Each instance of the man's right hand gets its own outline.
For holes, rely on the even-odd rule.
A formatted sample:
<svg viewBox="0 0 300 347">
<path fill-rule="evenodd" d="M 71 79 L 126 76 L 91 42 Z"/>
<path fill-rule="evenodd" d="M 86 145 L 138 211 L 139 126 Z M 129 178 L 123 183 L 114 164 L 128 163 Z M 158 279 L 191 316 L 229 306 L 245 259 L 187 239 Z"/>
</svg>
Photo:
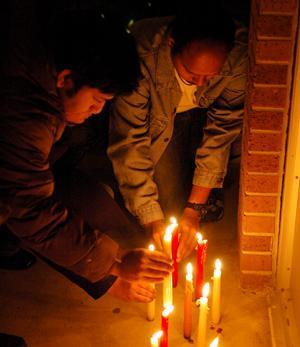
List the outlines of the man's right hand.
<svg viewBox="0 0 300 347">
<path fill-rule="evenodd" d="M 151 235 L 151 236 L 154 241 L 158 250 L 163 250 L 163 238 L 166 226 L 163 220 L 158 220 L 150 223 L 145 224 L 144 227 L 148 234 Z"/>
<path fill-rule="evenodd" d="M 125 250 L 120 252 L 120 262 L 116 262 L 111 269 L 110 273 L 130 282 L 141 281 L 151 283 L 161 282 L 167 276 L 173 271 L 172 261 L 165 253 L 158 251 L 151 251 L 147 249 L 137 248 L 138 249 Z"/>
<path fill-rule="evenodd" d="M 124 280 L 120 278 L 117 278 L 113 285 L 112 285 L 108 291 L 109 294 L 119 299 L 126 301 L 132 301 L 144 303 L 148 303 L 155 299 L 155 289 L 149 284 L 141 282 L 129 282 Z"/>
</svg>

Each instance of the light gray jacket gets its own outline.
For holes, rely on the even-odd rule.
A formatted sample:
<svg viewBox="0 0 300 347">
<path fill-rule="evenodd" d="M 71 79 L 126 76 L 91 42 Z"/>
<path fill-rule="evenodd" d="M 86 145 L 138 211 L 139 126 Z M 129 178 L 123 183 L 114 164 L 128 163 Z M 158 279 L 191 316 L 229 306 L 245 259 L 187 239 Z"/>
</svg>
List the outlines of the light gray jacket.
<svg viewBox="0 0 300 347">
<path fill-rule="evenodd" d="M 114 103 L 110 121 L 110 143 L 108 151 L 126 206 L 133 215 L 137 216 L 142 224 L 148 223 L 163 218 L 163 213 L 159 204 L 157 187 L 153 179 L 155 166 L 168 144 L 172 136 L 175 114 L 182 94 L 174 72 L 174 66 L 171 59 L 170 48 L 167 41 L 169 34 L 168 27 L 171 17 L 140 20 L 133 26 L 132 31 L 135 37 L 140 58 L 143 77 L 137 90 L 129 96 L 117 98 Z M 239 28 L 236 33 L 236 42 L 225 63 L 220 73 L 211 79 L 203 86 L 198 88 L 196 94 L 196 100 L 201 108 L 207 108 L 208 122 L 205 128 L 203 141 L 196 154 L 196 167 L 192 184 L 205 187 L 221 187 L 226 173 L 231 143 L 237 138 L 241 131 L 247 70 L 247 31 Z"/>
</svg>

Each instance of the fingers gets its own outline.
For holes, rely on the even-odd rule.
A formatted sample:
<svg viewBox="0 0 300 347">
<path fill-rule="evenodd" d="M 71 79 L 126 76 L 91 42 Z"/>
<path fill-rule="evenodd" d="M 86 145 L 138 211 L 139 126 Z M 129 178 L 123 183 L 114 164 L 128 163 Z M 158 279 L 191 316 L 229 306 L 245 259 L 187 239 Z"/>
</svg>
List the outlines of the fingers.
<svg viewBox="0 0 300 347">
<path fill-rule="evenodd" d="M 149 278 L 147 277 L 156 278 L 164 278 L 168 276 L 171 272 L 170 271 L 166 271 L 158 270 L 147 267 L 142 271 L 140 272 L 139 276 L 143 278 Z"/>
<path fill-rule="evenodd" d="M 197 244 L 196 233 L 196 231 L 192 229 L 183 229 L 181 233 L 181 236 L 177 254 L 177 262 L 179 262 L 185 257 L 189 255 L 195 248 Z"/>
<path fill-rule="evenodd" d="M 159 251 L 147 251 L 147 256 L 148 260 L 161 264 L 161 266 L 165 266 L 167 268 L 171 266 L 172 264 L 172 260 L 166 253 Z"/>
<path fill-rule="evenodd" d="M 134 301 L 143 303 L 147 303 L 152 301 L 155 297 L 155 289 L 148 284 L 139 282 L 133 283 L 118 278 L 109 290 L 108 292 L 113 296 L 119 299 L 126 301 Z"/>
<path fill-rule="evenodd" d="M 148 303 L 152 301 L 153 299 L 146 295 L 136 292 L 134 294 L 133 292 L 130 298 L 130 301 L 133 301 L 141 303 Z"/>
<path fill-rule="evenodd" d="M 152 235 L 152 237 L 158 250 L 163 250 L 162 233 L 160 232 L 153 232 Z"/>
<path fill-rule="evenodd" d="M 185 256 L 186 248 L 188 242 L 189 234 L 187 231 L 184 231 L 182 230 L 179 244 L 177 254 L 177 262 L 180 262 L 183 258 Z"/>
<path fill-rule="evenodd" d="M 134 283 L 133 286 L 138 294 L 148 298 L 151 300 L 152 300 L 156 298 L 156 291 L 153 285 L 146 283 L 140 282 L 136 282 L 138 283 Z"/>
</svg>

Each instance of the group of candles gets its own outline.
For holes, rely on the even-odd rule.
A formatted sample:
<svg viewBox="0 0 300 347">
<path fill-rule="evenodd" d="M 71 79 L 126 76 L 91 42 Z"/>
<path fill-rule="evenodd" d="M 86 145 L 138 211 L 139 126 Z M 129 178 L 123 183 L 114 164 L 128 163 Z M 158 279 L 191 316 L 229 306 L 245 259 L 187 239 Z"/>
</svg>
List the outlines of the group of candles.
<svg viewBox="0 0 300 347">
<path fill-rule="evenodd" d="M 201 234 L 197 232 L 197 260 L 196 283 L 196 287 L 194 292 L 193 279 L 193 267 L 191 263 L 188 263 L 186 269 L 185 295 L 184 300 L 184 309 L 183 332 L 185 338 L 190 339 L 192 334 L 192 309 L 193 299 L 194 297 L 199 308 L 198 333 L 196 347 L 206 347 L 206 341 L 208 306 L 208 299 L 210 287 L 208 282 L 203 287 L 203 274 L 207 248 L 208 244 L 207 240 L 203 240 Z M 150 342 L 152 347 L 168 347 L 168 325 L 169 315 L 174 311 L 173 300 L 173 288 L 177 287 L 178 279 L 178 265 L 176 261 L 177 250 L 179 241 L 177 227 L 178 225 L 176 219 L 172 216 L 171 222 L 166 229 L 164 237 L 164 251 L 173 259 L 174 269 L 173 273 L 164 279 L 163 286 L 163 307 L 161 325 L 161 330 L 152 335 Z M 221 262 L 218 258 L 215 263 L 215 267 L 213 275 L 213 286 L 211 310 L 211 320 L 213 324 L 219 324 L 221 313 L 220 309 L 221 289 Z M 147 317 L 150 321 L 154 320 L 155 314 L 155 299 L 148 304 L 147 313 Z M 210 347 L 218 347 L 218 336 L 210 343 Z M 150 244 L 149 249 L 154 251 L 154 246 Z"/>
</svg>

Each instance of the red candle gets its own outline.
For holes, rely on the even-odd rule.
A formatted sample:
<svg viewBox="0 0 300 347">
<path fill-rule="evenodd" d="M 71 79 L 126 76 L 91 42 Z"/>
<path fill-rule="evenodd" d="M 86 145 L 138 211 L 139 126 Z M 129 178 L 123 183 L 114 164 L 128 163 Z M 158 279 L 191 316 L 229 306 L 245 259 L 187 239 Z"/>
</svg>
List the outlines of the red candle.
<svg viewBox="0 0 300 347">
<path fill-rule="evenodd" d="M 172 278 L 173 288 L 175 288 L 177 287 L 178 279 L 178 264 L 176 258 L 177 260 L 177 253 L 179 242 L 179 234 L 177 229 L 173 231 L 172 238 L 172 256 L 174 269 L 172 274 Z"/>
<path fill-rule="evenodd" d="M 197 249 L 197 266 L 196 279 L 196 283 L 195 296 L 196 300 L 200 298 L 201 296 L 203 280 L 204 266 L 205 261 L 206 257 L 206 252 L 208 244 L 207 240 L 203 240 L 201 234 L 197 233 L 198 246 Z"/>
<path fill-rule="evenodd" d="M 161 328 L 161 329 L 163 333 L 161 339 L 160 347 L 168 347 L 168 326 L 169 316 L 172 311 L 173 311 L 174 307 L 174 306 L 171 305 L 164 309 L 162 313 Z"/>
</svg>

